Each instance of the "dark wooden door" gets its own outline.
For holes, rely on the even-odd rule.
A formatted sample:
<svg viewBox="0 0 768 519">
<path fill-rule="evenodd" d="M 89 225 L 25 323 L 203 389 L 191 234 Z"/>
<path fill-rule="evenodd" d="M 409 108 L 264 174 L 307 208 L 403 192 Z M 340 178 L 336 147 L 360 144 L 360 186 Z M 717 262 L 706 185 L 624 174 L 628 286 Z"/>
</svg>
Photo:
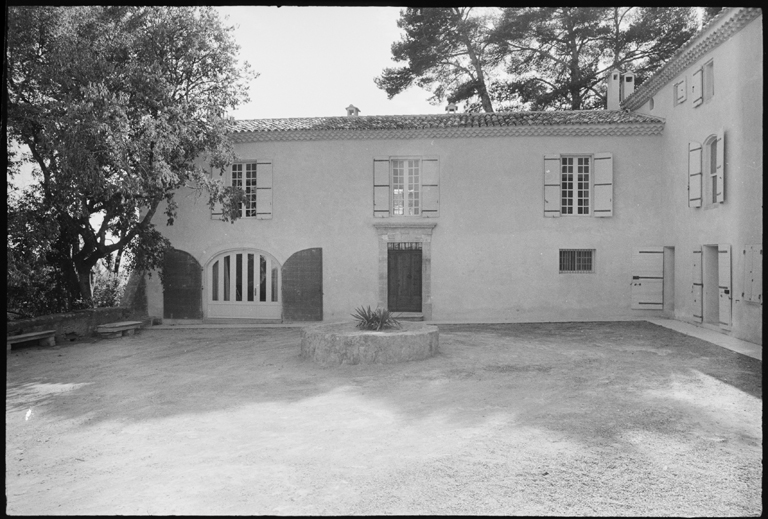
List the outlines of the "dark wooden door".
<svg viewBox="0 0 768 519">
<path fill-rule="evenodd" d="M 165 255 L 163 269 L 163 296 L 164 308 L 163 317 L 169 319 L 202 319 L 202 268 L 195 258 L 185 251 L 171 249 Z"/>
<path fill-rule="evenodd" d="M 388 311 L 422 312 L 422 250 L 388 250 Z"/>
<path fill-rule="evenodd" d="M 284 320 L 301 321 L 322 321 L 323 313 L 322 248 L 311 248 L 294 253 L 284 264 L 282 270 L 282 286 L 283 316 Z"/>
</svg>

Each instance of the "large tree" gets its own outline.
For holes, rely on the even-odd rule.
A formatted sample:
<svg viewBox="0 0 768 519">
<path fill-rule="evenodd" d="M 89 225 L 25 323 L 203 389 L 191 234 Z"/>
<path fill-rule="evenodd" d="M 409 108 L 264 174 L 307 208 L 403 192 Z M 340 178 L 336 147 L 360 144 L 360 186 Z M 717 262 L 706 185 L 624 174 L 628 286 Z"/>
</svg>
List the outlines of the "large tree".
<svg viewBox="0 0 768 519">
<path fill-rule="evenodd" d="M 395 62 L 406 62 L 404 66 L 385 69 L 375 81 L 378 87 L 386 91 L 390 99 L 415 84 L 432 92 L 431 102 L 438 103 L 446 99 L 450 102 L 475 102 L 486 112 L 494 112 L 488 89 L 488 76 L 497 63 L 489 47 L 488 39 L 493 20 L 492 11 L 466 8 L 408 8 L 401 11 L 398 26 L 405 32 L 401 41 L 392 44 L 391 51 Z"/>
<path fill-rule="evenodd" d="M 163 202 L 168 224 L 176 217 L 175 191 L 187 187 L 209 193 L 209 203 L 221 202 L 233 219 L 241 195 L 206 176 L 206 166 L 223 166 L 234 158 L 227 137 L 227 111 L 247 100 L 247 82 L 255 76 L 246 64 L 237 63 L 237 48 L 230 30 L 211 8 L 173 7 L 86 6 L 82 7 L 9 7 L 7 20 L 6 87 L 8 146 L 20 145 L 36 168 L 34 185 L 21 196 L 9 196 L 8 256 L 16 265 L 32 258 L 55 270 L 71 301 L 91 300 L 90 272 L 96 263 L 120 251 L 129 251 L 133 268 L 145 269 L 158 267 L 169 244 L 154 227 L 151 220 Z"/>
<path fill-rule="evenodd" d="M 657 8 L 641 7 L 576 8 L 570 7 L 505 8 L 490 40 L 496 52 L 506 60 L 509 79 L 495 84 L 493 88 L 495 99 L 503 101 L 518 100 L 535 110 L 548 109 L 591 109 L 604 107 L 604 77 L 611 68 L 634 71 L 638 85 L 665 63 L 696 30 L 695 11 L 687 7 Z"/>
</svg>

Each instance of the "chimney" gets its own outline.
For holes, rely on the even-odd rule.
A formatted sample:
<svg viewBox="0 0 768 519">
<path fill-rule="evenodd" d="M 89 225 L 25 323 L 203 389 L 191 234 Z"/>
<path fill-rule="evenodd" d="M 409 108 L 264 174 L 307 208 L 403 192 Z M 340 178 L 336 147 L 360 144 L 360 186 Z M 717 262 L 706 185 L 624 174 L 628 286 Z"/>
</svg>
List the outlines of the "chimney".
<svg viewBox="0 0 768 519">
<path fill-rule="evenodd" d="M 621 101 L 622 102 L 634 92 L 635 82 L 635 76 L 633 72 L 622 73 L 619 69 L 613 68 L 607 76 L 607 110 L 619 110 Z"/>
<path fill-rule="evenodd" d="M 454 113 L 457 112 L 458 108 L 458 106 L 454 103 L 449 103 L 445 109 L 446 111 L 450 113 Z"/>
<path fill-rule="evenodd" d="M 621 73 L 616 67 L 607 74 L 607 110 L 620 110 L 621 92 Z"/>
<path fill-rule="evenodd" d="M 621 101 L 623 101 L 629 97 L 634 92 L 635 82 L 635 77 L 633 72 L 627 72 L 623 74 L 622 88 L 621 97 Z"/>
<path fill-rule="evenodd" d="M 358 115 L 360 111 L 357 107 L 351 104 L 346 108 L 347 112 L 347 116 L 358 116 Z"/>
</svg>

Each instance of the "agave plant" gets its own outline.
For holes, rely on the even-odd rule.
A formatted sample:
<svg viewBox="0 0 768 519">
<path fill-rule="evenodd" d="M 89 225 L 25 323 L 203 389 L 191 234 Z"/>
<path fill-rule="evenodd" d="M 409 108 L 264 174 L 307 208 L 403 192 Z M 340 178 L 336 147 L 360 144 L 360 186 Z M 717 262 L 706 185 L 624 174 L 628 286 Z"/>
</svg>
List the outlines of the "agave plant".
<svg viewBox="0 0 768 519">
<path fill-rule="evenodd" d="M 366 307 L 361 306 L 354 311 L 356 312 L 350 315 L 357 321 L 357 327 L 366 330 L 380 330 L 393 327 L 400 328 L 400 324 L 387 309 L 378 308 L 373 311 L 370 306 Z"/>
</svg>

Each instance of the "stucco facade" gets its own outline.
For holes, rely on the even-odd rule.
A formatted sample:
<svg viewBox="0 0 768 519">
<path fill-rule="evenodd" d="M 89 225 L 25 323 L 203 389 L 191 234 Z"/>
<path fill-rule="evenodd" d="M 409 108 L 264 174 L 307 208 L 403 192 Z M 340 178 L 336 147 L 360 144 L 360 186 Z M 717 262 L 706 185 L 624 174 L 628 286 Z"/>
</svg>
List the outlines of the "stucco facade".
<svg viewBox="0 0 768 519">
<path fill-rule="evenodd" d="M 202 278 L 200 307 L 203 320 L 221 309 L 223 268 L 227 268 L 225 286 L 246 286 L 278 313 L 251 314 L 251 318 L 281 319 L 285 313 L 283 278 L 308 269 L 287 272 L 284 267 L 299 251 L 318 250 L 322 320 L 345 320 L 358 305 L 387 306 L 392 277 L 392 242 L 418 250 L 420 296 L 417 313 L 426 320 L 490 322 L 645 319 L 664 315 L 695 322 L 691 292 L 693 248 L 704 245 L 731 244 L 733 291 L 739 293 L 744 276 L 739 254 L 745 245 L 762 244 L 762 18 L 760 14 L 657 86 L 651 96 L 641 86 L 622 106 L 641 103 L 629 111 L 471 115 L 359 117 L 236 122 L 233 135 L 240 164 L 253 164 L 254 199 L 258 214 L 229 223 L 212 216 L 205 199 L 188 192 L 178 192 L 179 215 L 173 226 L 166 226 L 159 215 L 154 222 L 179 250 L 191 256 Z M 725 129 L 726 201 L 698 208 L 688 207 L 689 141 L 703 142 Z M 556 209 L 545 185 L 567 157 L 585 157 L 590 184 L 586 215 L 566 215 L 558 197 L 565 192 L 558 176 Z M 672 104 L 676 77 L 690 74 L 712 58 L 715 64 L 715 95 L 694 109 L 691 102 Z M 716 329 L 761 344 L 762 305 L 733 297 L 731 322 Z M 415 165 L 421 207 L 414 216 L 395 215 L 396 169 L 403 163 Z M 643 308 L 637 278 L 644 280 L 642 249 L 664 251 L 663 280 L 648 279 L 664 296 Z M 564 272 L 560 250 L 591 251 L 589 268 L 582 272 Z M 147 283 L 149 315 L 165 319 L 163 288 L 155 275 Z M 713 22 L 722 25 L 741 10 L 729 10 Z M 711 24 L 696 37 L 704 39 L 719 26 Z M 232 171 L 219 177 L 232 183 Z M 244 278 L 229 277 L 230 267 Z M 255 270 L 256 284 L 247 285 Z"/>
</svg>

